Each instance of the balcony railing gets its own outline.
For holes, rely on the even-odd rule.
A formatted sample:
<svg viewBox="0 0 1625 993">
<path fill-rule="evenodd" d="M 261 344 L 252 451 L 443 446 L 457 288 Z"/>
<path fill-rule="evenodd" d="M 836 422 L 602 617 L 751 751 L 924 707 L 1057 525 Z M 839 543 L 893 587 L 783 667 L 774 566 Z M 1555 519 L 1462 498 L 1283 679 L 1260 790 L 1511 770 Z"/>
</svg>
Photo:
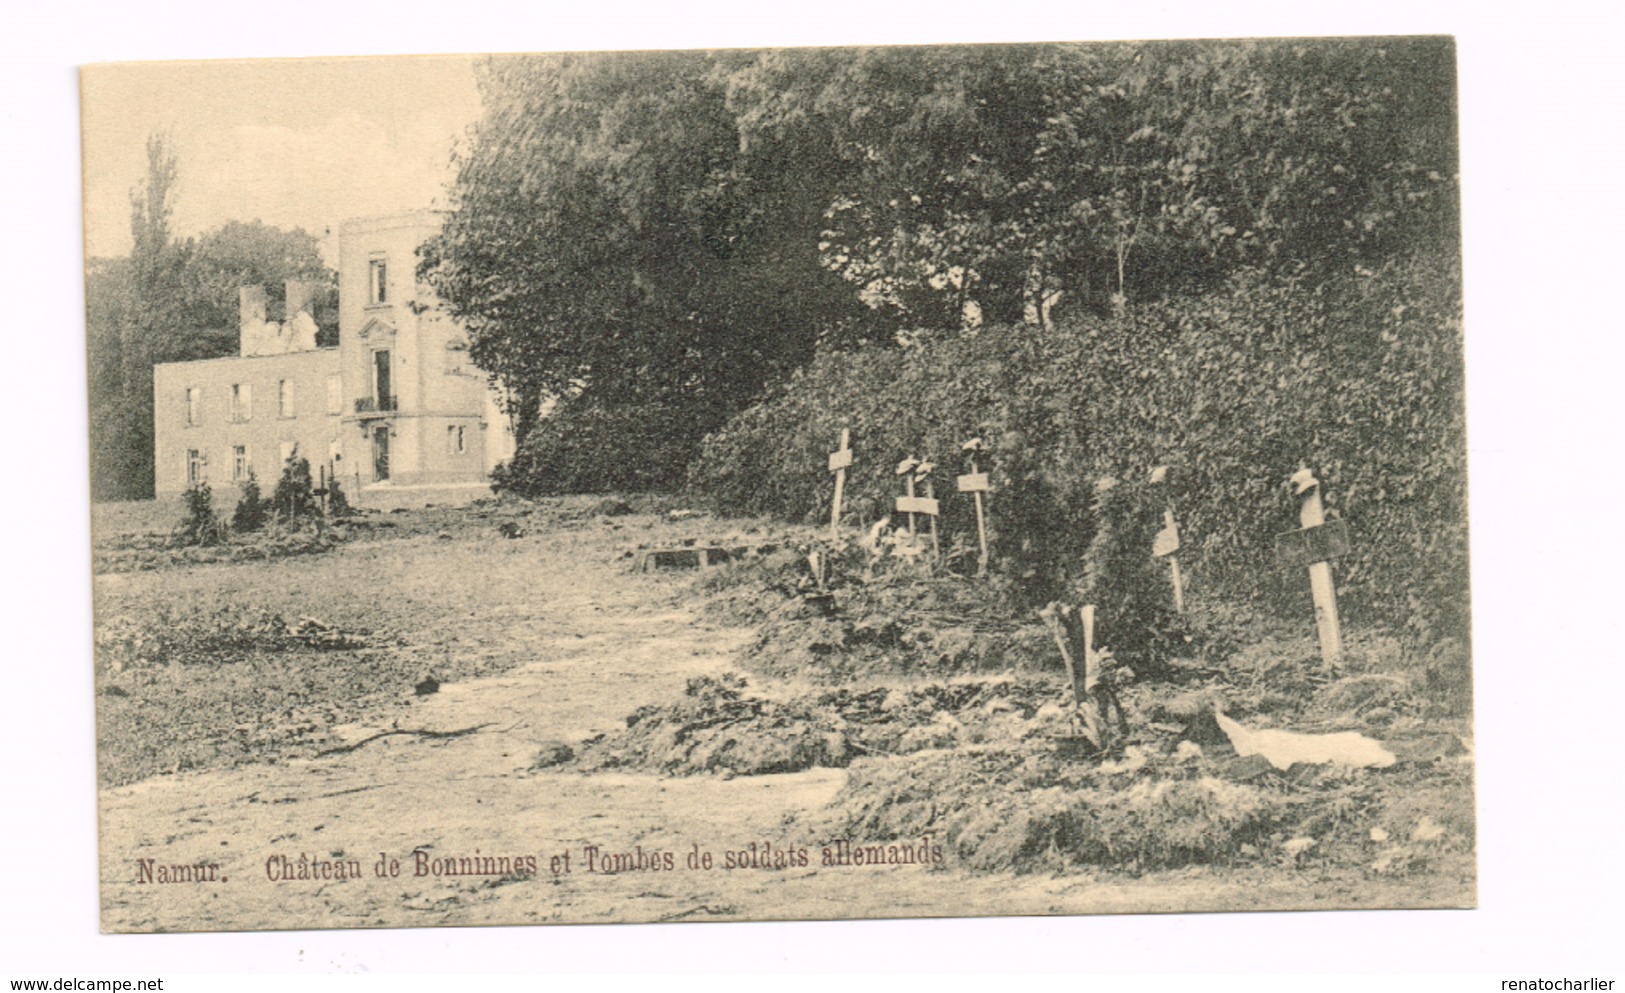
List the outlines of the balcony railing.
<svg viewBox="0 0 1625 993">
<path fill-rule="evenodd" d="M 392 396 L 369 396 L 356 399 L 354 406 L 355 412 L 359 414 L 366 413 L 373 413 L 392 412 L 398 410 L 398 397 Z"/>
</svg>

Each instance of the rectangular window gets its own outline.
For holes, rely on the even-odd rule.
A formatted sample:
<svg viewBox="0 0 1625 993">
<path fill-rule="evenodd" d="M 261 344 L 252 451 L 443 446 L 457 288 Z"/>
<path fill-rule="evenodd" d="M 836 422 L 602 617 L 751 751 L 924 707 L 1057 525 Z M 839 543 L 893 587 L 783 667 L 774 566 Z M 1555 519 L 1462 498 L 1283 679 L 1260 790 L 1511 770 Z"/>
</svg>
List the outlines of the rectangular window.
<svg viewBox="0 0 1625 993">
<path fill-rule="evenodd" d="M 245 422 L 250 420 L 252 415 L 252 393 L 251 384 L 242 383 L 232 385 L 231 400 L 231 420 L 235 422 Z"/>
<path fill-rule="evenodd" d="M 284 467 L 293 457 L 297 447 L 297 443 L 292 441 L 282 441 L 279 445 L 279 466 Z"/>
<path fill-rule="evenodd" d="M 339 374 L 332 374 L 327 377 L 327 413 L 332 414 L 343 414 L 343 401 L 342 378 Z"/>
<path fill-rule="evenodd" d="M 248 478 L 250 471 L 250 465 L 247 445 L 237 445 L 233 447 L 232 475 L 233 481 L 242 482 Z"/>
<path fill-rule="evenodd" d="M 389 350 L 378 350 L 373 353 L 373 380 L 375 408 L 380 411 L 396 410 L 391 389 L 391 358 Z"/>
<path fill-rule="evenodd" d="M 467 355 L 467 343 L 460 341 L 447 342 L 445 354 L 445 372 L 449 375 L 458 375 L 463 373 L 465 368 Z"/>
<path fill-rule="evenodd" d="M 198 449 L 188 449 L 186 458 L 185 475 L 187 487 L 196 486 L 204 480 L 204 470 L 205 460 L 202 451 Z"/>
<path fill-rule="evenodd" d="M 279 417 L 290 418 L 295 416 L 294 400 L 295 396 L 295 385 L 293 380 L 279 380 L 279 388 L 278 403 Z"/>
<path fill-rule="evenodd" d="M 448 454 L 463 454 L 466 449 L 466 430 L 464 426 L 448 426 L 447 449 Z"/>
<path fill-rule="evenodd" d="M 387 264 L 384 258 L 374 258 L 369 261 L 369 276 L 368 299 L 369 304 L 384 304 L 388 302 L 387 289 Z"/>
<path fill-rule="evenodd" d="M 186 392 L 186 425 L 191 426 L 201 425 L 201 416 L 202 392 L 200 387 L 187 387 Z"/>
</svg>

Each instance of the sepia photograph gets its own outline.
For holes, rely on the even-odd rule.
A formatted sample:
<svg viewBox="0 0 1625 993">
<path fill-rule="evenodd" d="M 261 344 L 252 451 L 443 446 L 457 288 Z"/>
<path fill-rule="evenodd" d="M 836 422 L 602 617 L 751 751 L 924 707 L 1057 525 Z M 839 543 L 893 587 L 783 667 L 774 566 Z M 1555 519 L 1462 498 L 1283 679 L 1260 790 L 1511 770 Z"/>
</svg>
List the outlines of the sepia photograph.
<svg viewBox="0 0 1625 993">
<path fill-rule="evenodd" d="M 1422 35 L 109 63 L 83 67 L 82 106 L 100 925 L 108 933 L 1475 907 L 1478 881 L 1456 44 L 1450 36 Z"/>
</svg>

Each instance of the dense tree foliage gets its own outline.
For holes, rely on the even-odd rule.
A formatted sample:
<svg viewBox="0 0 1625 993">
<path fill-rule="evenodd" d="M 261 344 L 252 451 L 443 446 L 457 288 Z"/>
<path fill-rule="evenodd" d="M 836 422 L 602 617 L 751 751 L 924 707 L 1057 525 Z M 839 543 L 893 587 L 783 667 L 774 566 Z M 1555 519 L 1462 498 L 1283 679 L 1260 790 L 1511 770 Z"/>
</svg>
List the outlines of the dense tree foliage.
<svg viewBox="0 0 1625 993">
<path fill-rule="evenodd" d="M 177 241 L 168 226 L 179 168 L 164 138 L 155 135 L 149 142 L 146 179 L 131 192 L 133 248 L 129 258 L 91 260 L 87 268 L 87 328 L 92 439 L 92 492 L 95 499 L 126 499 L 152 496 L 153 420 L 152 369 L 155 364 L 236 354 L 238 348 L 239 286 L 265 285 L 276 302 L 286 279 L 309 279 L 329 284 L 316 314 L 327 344 L 336 344 L 336 281 L 320 260 L 315 238 L 302 231 L 285 231 L 256 222 L 232 221 L 197 238 Z M 271 319 L 283 316 L 273 308 Z"/>
<path fill-rule="evenodd" d="M 457 206 L 441 238 L 426 250 L 423 272 L 470 332 L 472 357 L 520 398 L 518 429 L 527 435 L 538 405 L 546 398 L 567 398 L 585 386 L 614 403 L 679 406 L 698 435 L 770 381 L 809 359 L 819 330 L 863 315 L 838 277 L 821 265 L 814 235 L 828 196 L 785 161 L 745 155 L 712 58 L 695 52 L 617 56 L 570 55 L 492 60 L 480 80 L 487 110 L 456 186 Z"/>
<path fill-rule="evenodd" d="M 908 310 L 911 324 L 958 324 L 968 298 L 989 322 L 1032 321 L 1067 294 L 1100 309 L 1133 296 L 1159 295 L 1247 264 L 1311 261 L 1332 267 L 1354 260 L 1372 261 L 1424 234 L 1454 238 L 1454 109 L 1450 43 L 1441 39 L 1374 39 L 1345 41 L 1211 42 L 767 53 L 751 63 L 734 95 L 754 138 L 817 122 L 824 145 L 854 167 L 831 209 L 824 260 L 877 299 Z"/>
<path fill-rule="evenodd" d="M 456 207 L 442 237 L 425 253 L 423 272 L 471 331 L 475 358 L 518 398 L 522 439 L 543 399 L 597 393 L 595 403 L 682 410 L 698 433 L 752 400 L 819 347 L 895 341 L 900 331 L 1046 323 L 1064 313 L 1118 313 L 1133 303 L 1215 285 L 1242 267 L 1333 274 L 1456 237 L 1453 65 L 1449 40 L 1424 38 L 543 56 L 492 60 L 480 80 L 487 109 L 455 184 Z"/>
</svg>

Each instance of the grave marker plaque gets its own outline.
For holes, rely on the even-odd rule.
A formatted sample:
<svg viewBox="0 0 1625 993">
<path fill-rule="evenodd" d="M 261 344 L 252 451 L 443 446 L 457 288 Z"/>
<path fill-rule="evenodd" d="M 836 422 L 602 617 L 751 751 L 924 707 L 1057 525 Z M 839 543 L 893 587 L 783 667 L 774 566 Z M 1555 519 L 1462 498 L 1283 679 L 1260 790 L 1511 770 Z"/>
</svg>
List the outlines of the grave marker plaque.
<svg viewBox="0 0 1625 993">
<path fill-rule="evenodd" d="M 1277 563 L 1283 569 L 1303 568 L 1319 562 L 1325 562 L 1348 554 L 1352 550 L 1346 522 L 1342 520 L 1334 520 L 1320 525 L 1277 534 L 1275 538 L 1275 552 Z"/>
</svg>

